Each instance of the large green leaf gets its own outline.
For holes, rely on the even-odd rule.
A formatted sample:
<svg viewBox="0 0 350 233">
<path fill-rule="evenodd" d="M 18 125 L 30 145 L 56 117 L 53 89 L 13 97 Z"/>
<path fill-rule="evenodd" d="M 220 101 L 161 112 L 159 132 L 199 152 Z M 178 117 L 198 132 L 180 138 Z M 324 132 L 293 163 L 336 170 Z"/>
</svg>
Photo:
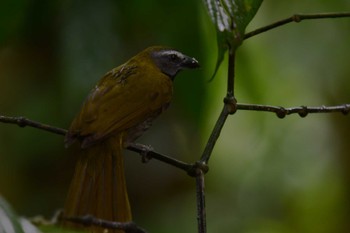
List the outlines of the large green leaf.
<svg viewBox="0 0 350 233">
<path fill-rule="evenodd" d="M 23 218 L 18 217 L 14 212 L 9 204 L 0 196 L 0 232 L 3 233 L 40 233 L 40 231 L 27 220 Z"/>
<path fill-rule="evenodd" d="M 245 31 L 248 24 L 254 17 L 262 2 L 262 0 L 203 0 L 205 4 L 213 22 L 215 25 L 217 33 L 218 57 L 216 67 L 213 76 L 214 77 L 224 57 L 225 52 L 228 50 L 232 53 L 242 44 Z"/>
<path fill-rule="evenodd" d="M 21 225 L 16 214 L 14 213 L 12 209 L 6 201 L 0 196 L 0 232 L 9 233 L 24 233 L 22 229 Z"/>
</svg>

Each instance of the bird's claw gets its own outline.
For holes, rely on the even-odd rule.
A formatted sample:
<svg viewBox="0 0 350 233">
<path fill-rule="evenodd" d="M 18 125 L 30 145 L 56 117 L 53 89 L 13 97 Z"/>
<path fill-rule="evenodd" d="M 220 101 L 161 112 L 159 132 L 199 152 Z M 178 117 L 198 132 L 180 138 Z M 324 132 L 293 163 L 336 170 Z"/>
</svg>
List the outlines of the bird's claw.
<svg viewBox="0 0 350 233">
<path fill-rule="evenodd" d="M 153 147 L 149 145 L 140 145 L 141 150 L 140 154 L 142 158 L 142 162 L 145 163 L 149 162 L 148 161 L 152 159 L 152 157 L 149 152 L 153 151 Z"/>
</svg>

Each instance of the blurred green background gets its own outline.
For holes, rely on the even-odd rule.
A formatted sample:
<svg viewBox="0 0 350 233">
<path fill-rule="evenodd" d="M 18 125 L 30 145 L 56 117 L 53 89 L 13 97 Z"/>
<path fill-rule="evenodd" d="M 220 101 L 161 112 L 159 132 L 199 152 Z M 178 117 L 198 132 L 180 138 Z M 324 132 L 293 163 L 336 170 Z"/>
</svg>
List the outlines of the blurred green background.
<svg viewBox="0 0 350 233">
<path fill-rule="evenodd" d="M 22 116 L 59 127 L 67 128 L 88 92 L 102 75 L 146 47 L 155 44 L 168 45 L 197 58 L 203 67 L 199 70 L 180 73 L 176 80 L 174 100 L 170 108 L 139 141 L 153 146 L 156 150 L 188 162 L 198 159 L 221 109 L 226 87 L 226 61 L 214 81 L 208 82 L 213 70 L 217 53 L 215 30 L 201 1 L 178 0 L 80 1 L 8 0 L 0 2 L 0 115 Z M 214 150 L 206 180 L 206 189 L 208 232 L 350 232 L 350 142 L 350 118 L 339 114 L 310 115 L 302 119 L 296 115 L 280 120 L 274 114 L 241 111 L 230 117 Z M 238 51 L 237 64 L 236 96 L 239 102 L 277 105 L 286 107 L 304 105 L 317 106 L 350 103 L 350 30 L 350 19 L 325 19 L 290 24 L 247 40 Z M 63 146 L 63 137 L 38 130 L 0 123 L 0 192 L 21 216 L 43 215 L 50 218 L 54 211 L 62 207 L 74 165 L 74 156 L 68 154 Z M 195 182 L 183 172 L 154 160 L 147 164 L 142 164 L 138 155 L 126 151 L 127 178 L 134 220 L 150 232 L 196 232 Z M 247 32 L 296 13 L 350 11 L 349 0 L 327 1 L 308 1 L 265 1 L 249 26 Z"/>
</svg>

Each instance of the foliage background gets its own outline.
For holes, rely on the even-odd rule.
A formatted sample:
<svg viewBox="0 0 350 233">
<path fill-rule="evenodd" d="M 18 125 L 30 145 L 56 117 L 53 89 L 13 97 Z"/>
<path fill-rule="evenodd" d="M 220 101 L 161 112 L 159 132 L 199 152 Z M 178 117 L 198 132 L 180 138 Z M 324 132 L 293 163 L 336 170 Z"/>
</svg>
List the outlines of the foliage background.
<svg viewBox="0 0 350 233">
<path fill-rule="evenodd" d="M 221 108 L 225 89 L 226 66 L 222 66 L 213 82 L 207 82 L 214 68 L 216 56 L 215 30 L 201 2 L 182 0 L 79 1 L 9 0 L 0 2 L 0 114 L 14 116 L 20 115 L 52 125 L 67 128 L 84 98 L 97 80 L 106 72 L 149 45 L 158 44 L 169 45 L 197 58 L 202 64 L 202 70 L 181 73 L 176 80 L 176 94 L 171 108 L 155 122 L 154 127 L 141 138 L 140 142 L 151 144 L 156 150 L 190 162 L 194 161 L 199 157 Z M 309 115 L 304 120 L 294 115 L 281 120 L 269 113 L 239 112 L 229 119 L 214 151 L 206 181 L 208 232 L 349 232 L 350 203 L 348 199 L 350 183 L 349 153 L 350 119 L 339 114 Z M 236 95 L 239 102 L 244 102 L 287 106 L 310 105 L 333 105 L 350 102 L 349 63 L 350 45 L 349 19 L 330 19 L 291 24 L 247 40 L 238 51 Z M 30 216 L 42 214 L 48 217 L 57 209 L 62 207 L 74 165 L 74 156 L 63 149 L 63 137 L 28 128 L 22 129 L 12 125 L 0 124 L 0 192 L 21 215 Z M 139 156 L 126 151 L 127 178 L 135 222 L 152 232 L 194 232 L 196 228 L 195 197 L 194 181 L 182 172 L 156 161 L 141 165 Z M 350 10 L 350 1 L 264 1 L 248 31 L 296 13 L 340 11 Z"/>
</svg>

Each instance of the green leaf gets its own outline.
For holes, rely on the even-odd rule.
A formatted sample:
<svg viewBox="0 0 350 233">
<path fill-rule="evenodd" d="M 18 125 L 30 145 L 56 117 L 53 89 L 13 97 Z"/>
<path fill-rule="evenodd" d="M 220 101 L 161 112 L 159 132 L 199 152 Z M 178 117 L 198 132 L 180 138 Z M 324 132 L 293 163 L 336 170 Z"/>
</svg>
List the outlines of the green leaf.
<svg viewBox="0 0 350 233">
<path fill-rule="evenodd" d="M 262 2 L 262 0 L 203 0 L 205 4 L 213 22 L 215 25 L 217 34 L 218 56 L 216 65 L 214 73 L 211 79 L 212 80 L 216 73 L 224 57 L 225 52 L 229 49 L 231 54 L 242 44 L 244 37 L 245 30 L 248 24 L 254 17 Z"/>
<path fill-rule="evenodd" d="M 20 223 L 18 220 L 18 218 L 9 205 L 0 195 L 0 232 L 9 233 L 23 233 L 23 231 Z"/>
<path fill-rule="evenodd" d="M 19 218 L 14 212 L 8 203 L 0 196 L 0 232 L 3 233 L 40 233 L 40 231 L 27 220 L 23 218 Z"/>
</svg>

